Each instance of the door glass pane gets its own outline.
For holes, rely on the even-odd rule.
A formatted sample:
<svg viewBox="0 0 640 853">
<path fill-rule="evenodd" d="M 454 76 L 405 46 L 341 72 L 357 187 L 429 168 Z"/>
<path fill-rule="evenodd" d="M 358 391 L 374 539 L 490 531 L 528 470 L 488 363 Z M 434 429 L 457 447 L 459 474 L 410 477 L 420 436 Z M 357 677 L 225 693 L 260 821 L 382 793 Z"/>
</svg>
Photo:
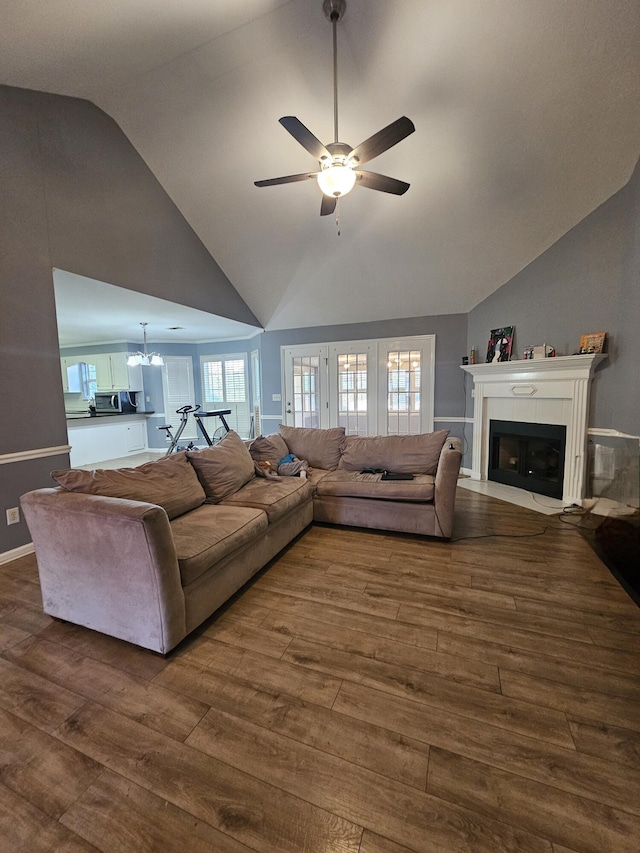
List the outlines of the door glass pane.
<svg viewBox="0 0 640 853">
<path fill-rule="evenodd" d="M 367 357 L 367 353 L 344 353 L 337 356 L 338 379 L 338 425 L 345 427 L 346 434 L 357 435 L 368 435 Z"/>
<path fill-rule="evenodd" d="M 388 356 L 387 369 L 387 433 L 403 435 L 420 433 L 420 399 L 421 351 L 391 351 Z"/>
<path fill-rule="evenodd" d="M 318 390 L 319 356 L 294 356 L 292 360 L 293 382 L 293 402 L 294 426 L 301 427 L 318 428 L 320 424 L 318 405 Z"/>
</svg>

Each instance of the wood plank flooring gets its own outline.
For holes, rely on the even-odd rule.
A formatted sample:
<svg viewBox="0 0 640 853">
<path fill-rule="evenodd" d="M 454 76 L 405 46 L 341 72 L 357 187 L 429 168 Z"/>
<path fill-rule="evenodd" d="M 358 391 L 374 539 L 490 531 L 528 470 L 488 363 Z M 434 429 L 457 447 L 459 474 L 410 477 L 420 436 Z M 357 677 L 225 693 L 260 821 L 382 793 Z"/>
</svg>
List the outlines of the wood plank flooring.
<svg viewBox="0 0 640 853">
<path fill-rule="evenodd" d="M 313 525 L 221 611 L 166 658 L 41 614 L 36 559 L 30 555 L 0 567 L 0 850 L 5 851 L 212 851 L 228 853 L 636 853 L 640 848 L 640 612 L 579 534 L 560 520 L 459 489 L 453 542 Z"/>
</svg>

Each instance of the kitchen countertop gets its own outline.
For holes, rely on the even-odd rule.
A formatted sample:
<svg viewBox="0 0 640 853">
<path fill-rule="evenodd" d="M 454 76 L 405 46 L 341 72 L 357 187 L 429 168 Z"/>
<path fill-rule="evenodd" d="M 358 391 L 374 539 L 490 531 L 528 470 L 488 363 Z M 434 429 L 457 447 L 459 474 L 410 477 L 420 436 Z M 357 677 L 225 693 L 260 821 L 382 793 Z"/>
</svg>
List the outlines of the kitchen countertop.
<svg viewBox="0 0 640 853">
<path fill-rule="evenodd" d="M 93 420 L 109 418 L 111 419 L 115 418 L 132 417 L 143 415 L 151 415 L 155 413 L 154 411 L 144 411 L 125 413 L 116 412 L 110 413 L 91 414 L 88 412 L 67 412 L 66 417 L 67 421 L 72 420 Z"/>
</svg>

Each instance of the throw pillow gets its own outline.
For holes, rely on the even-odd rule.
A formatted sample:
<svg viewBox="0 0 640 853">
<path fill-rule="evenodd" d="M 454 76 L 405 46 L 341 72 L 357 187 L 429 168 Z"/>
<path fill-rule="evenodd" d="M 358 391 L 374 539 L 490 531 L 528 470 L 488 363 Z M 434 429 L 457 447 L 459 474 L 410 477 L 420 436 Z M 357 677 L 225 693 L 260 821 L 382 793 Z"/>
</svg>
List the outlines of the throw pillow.
<svg viewBox="0 0 640 853">
<path fill-rule="evenodd" d="M 186 458 L 185 453 L 181 452 L 137 467 L 114 469 L 100 469 L 89 471 L 74 469 L 51 471 L 51 478 L 66 490 L 80 493 L 135 500 L 156 504 L 163 507 L 171 520 L 203 504 L 205 500 L 205 493 L 193 469 Z"/>
<path fill-rule="evenodd" d="M 289 449 L 284 439 L 278 434 L 273 434 L 268 436 L 261 435 L 254 440 L 251 444 L 249 450 L 252 457 L 256 462 L 270 462 L 273 470 L 276 470 L 280 460 L 289 454 Z"/>
<path fill-rule="evenodd" d="M 279 430 L 290 452 L 302 460 L 306 460 L 312 468 L 319 468 L 325 470 L 333 470 L 337 468 L 340 460 L 341 448 L 345 438 L 345 427 L 340 427 L 325 429 L 292 427 L 280 424 Z"/>
<path fill-rule="evenodd" d="M 207 503 L 217 503 L 235 493 L 244 485 L 255 476 L 254 461 L 243 441 L 236 432 L 230 431 L 216 444 L 202 450 L 186 451 L 186 455 L 193 466 L 204 489 Z"/>
<path fill-rule="evenodd" d="M 339 468 L 351 471 L 360 471 L 364 468 L 380 469 L 398 473 L 417 473 L 435 474 L 443 445 L 449 434 L 449 430 L 440 430 L 432 433 L 403 436 L 374 436 L 370 437 L 346 436 Z"/>
</svg>

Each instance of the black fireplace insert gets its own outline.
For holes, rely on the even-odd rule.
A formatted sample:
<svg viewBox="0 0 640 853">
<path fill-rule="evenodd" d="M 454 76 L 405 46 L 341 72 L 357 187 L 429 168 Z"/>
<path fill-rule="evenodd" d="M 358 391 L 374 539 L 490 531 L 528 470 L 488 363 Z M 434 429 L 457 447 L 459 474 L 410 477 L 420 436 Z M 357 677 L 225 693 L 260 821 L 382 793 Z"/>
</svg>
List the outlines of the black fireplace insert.
<svg viewBox="0 0 640 853">
<path fill-rule="evenodd" d="M 562 500 L 566 437 L 566 426 L 491 420 L 489 438 L 489 460 L 488 479 Z"/>
</svg>

